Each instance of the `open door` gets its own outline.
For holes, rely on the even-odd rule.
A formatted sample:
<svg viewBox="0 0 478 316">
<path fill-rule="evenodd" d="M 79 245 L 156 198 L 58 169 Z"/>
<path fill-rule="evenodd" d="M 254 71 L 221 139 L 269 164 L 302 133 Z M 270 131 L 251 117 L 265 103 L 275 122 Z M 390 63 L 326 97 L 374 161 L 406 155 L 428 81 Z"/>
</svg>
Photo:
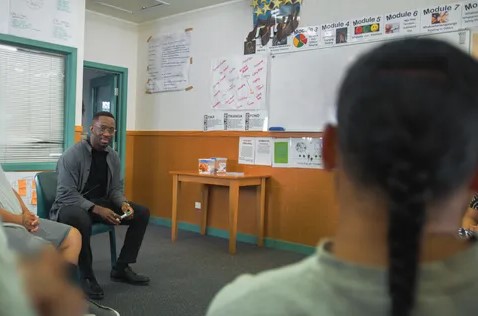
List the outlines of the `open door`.
<svg viewBox="0 0 478 316">
<path fill-rule="evenodd" d="M 112 113 L 116 118 L 118 113 L 117 109 L 119 89 L 118 84 L 118 74 L 109 74 L 97 78 L 91 79 L 91 103 L 93 106 L 93 115 L 99 112 L 104 111 Z M 117 132 L 113 137 L 111 145 L 114 150 L 118 151 L 118 137 Z M 116 130 L 119 131 L 118 120 L 116 122 Z"/>
</svg>

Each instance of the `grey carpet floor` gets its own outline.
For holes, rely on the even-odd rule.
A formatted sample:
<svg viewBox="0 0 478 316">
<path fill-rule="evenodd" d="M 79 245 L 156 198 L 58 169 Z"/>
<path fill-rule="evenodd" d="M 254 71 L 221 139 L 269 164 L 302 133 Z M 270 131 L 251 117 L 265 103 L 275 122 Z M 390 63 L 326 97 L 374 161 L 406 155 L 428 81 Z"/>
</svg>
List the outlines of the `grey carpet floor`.
<svg viewBox="0 0 478 316">
<path fill-rule="evenodd" d="M 239 275 L 245 273 L 255 273 L 265 270 L 289 264 L 301 260 L 304 256 L 296 253 L 264 248 L 259 248 L 250 244 L 238 243 L 237 255 L 228 255 L 228 240 L 205 236 L 194 233 L 179 231 L 178 239 L 174 244 L 170 240 L 170 229 L 153 225 L 149 225 L 137 263 L 132 266 L 135 271 L 148 275 L 152 280 L 150 286 L 135 286 L 111 281 L 109 275 L 111 267 L 110 263 L 108 234 L 101 234 L 92 237 L 92 245 L 94 258 L 94 268 L 98 281 L 105 291 L 105 298 L 100 303 L 114 308 L 119 311 L 122 316 L 135 316 L 162 315 L 160 316 L 204 315 L 211 300 L 220 289 Z M 116 229 L 118 254 L 123 242 L 126 230 L 123 226 Z"/>
</svg>

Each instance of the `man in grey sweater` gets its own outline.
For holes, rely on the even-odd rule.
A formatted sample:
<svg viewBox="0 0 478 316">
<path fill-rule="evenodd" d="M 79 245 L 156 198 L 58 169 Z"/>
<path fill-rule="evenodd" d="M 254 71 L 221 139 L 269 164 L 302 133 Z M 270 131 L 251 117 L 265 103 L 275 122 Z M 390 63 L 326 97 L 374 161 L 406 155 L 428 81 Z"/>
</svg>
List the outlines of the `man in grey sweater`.
<svg viewBox="0 0 478 316">
<path fill-rule="evenodd" d="M 96 280 L 92 267 L 92 254 L 90 245 L 91 229 L 92 223 L 100 222 L 112 225 L 129 225 L 117 265 L 111 271 L 111 279 L 138 285 L 145 285 L 149 283 L 149 278 L 134 272 L 129 265 L 136 262 L 137 257 L 149 219 L 149 210 L 145 207 L 132 202 L 128 202 L 123 193 L 123 185 L 120 172 L 120 162 L 118 154 L 108 145 L 115 133 L 115 120 L 112 114 L 108 112 L 99 112 L 94 115 L 90 130 L 90 138 L 78 143 L 66 150 L 58 162 L 57 167 L 58 177 L 57 196 L 50 212 L 50 218 L 77 228 L 82 236 L 82 247 L 79 258 L 79 264 L 82 286 L 85 292 L 90 298 L 97 299 L 103 298 L 104 292 Z"/>
</svg>

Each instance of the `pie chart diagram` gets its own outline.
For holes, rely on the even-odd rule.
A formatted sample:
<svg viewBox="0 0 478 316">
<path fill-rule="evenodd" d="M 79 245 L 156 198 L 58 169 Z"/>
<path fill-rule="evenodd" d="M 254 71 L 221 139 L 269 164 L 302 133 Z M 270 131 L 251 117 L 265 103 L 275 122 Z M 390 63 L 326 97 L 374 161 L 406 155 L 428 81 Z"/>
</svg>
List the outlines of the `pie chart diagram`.
<svg viewBox="0 0 478 316">
<path fill-rule="evenodd" d="M 293 41 L 293 45 L 298 48 L 299 48 L 307 44 L 308 39 L 307 38 L 304 34 L 298 34 L 294 37 Z"/>
</svg>

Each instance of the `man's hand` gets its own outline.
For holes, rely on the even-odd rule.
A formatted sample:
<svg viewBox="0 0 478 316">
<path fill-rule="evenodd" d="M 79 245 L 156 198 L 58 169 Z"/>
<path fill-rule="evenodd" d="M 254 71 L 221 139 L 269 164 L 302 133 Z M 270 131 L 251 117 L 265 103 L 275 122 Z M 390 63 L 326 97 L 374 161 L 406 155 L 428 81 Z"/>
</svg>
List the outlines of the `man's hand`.
<svg viewBox="0 0 478 316">
<path fill-rule="evenodd" d="M 124 218 L 125 220 L 129 220 L 133 218 L 134 216 L 134 210 L 128 202 L 123 202 L 121 208 L 122 212 L 125 213 L 129 213 L 131 214 Z"/>
<path fill-rule="evenodd" d="M 118 225 L 120 222 L 120 215 L 116 214 L 115 212 L 108 208 L 102 207 L 98 205 L 95 205 L 92 211 L 94 213 L 98 215 L 104 220 L 108 223 L 114 225 Z"/>
<path fill-rule="evenodd" d="M 39 227 L 39 221 L 38 216 L 34 214 L 29 211 L 24 211 L 22 214 L 22 224 L 28 231 L 33 233 L 34 232 L 38 231 Z"/>
</svg>

